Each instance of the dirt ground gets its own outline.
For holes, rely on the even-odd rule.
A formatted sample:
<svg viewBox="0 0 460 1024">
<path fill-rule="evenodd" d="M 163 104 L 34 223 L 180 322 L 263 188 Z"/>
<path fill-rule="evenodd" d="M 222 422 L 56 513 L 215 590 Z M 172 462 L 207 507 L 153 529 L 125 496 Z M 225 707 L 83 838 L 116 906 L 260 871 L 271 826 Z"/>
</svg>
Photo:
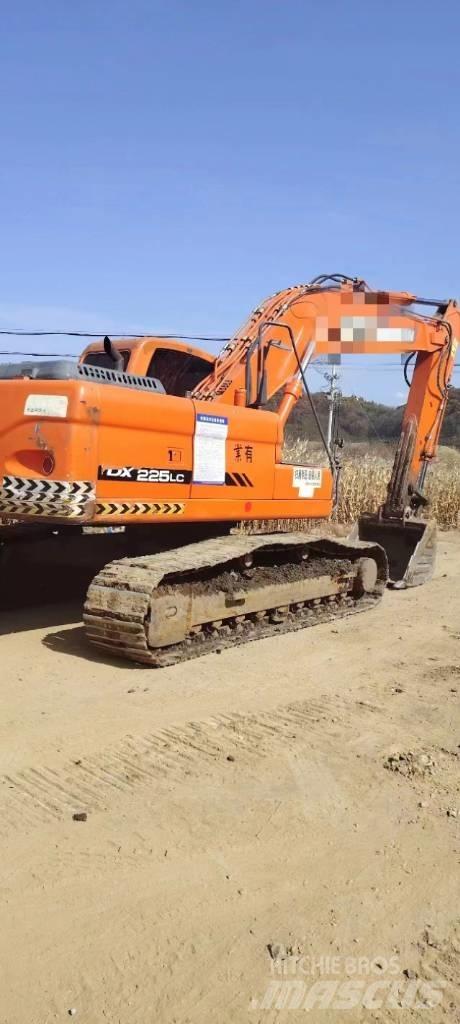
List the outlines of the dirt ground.
<svg viewBox="0 0 460 1024">
<path fill-rule="evenodd" d="M 442 534 L 436 578 L 421 590 L 387 593 L 380 608 L 338 623 L 262 641 L 161 671 L 105 662 L 86 647 L 76 608 L 63 605 L 1 615 L 0 826 L 2 857 L 0 959 L 2 965 L 0 1024 L 47 1024 L 73 1016 L 82 1024 L 211 1024 L 246 1021 L 268 1024 L 308 1010 L 308 1021 L 459 1021 L 460 961 L 459 895 L 460 755 L 460 533 Z M 72 819 L 86 811 L 86 822 Z"/>
</svg>

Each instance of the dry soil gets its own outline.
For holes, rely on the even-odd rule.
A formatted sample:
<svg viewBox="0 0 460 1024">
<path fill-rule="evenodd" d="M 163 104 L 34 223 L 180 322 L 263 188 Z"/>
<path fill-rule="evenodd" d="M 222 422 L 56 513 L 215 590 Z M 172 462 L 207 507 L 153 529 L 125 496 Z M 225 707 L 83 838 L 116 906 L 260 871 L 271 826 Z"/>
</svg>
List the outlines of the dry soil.
<svg viewBox="0 0 460 1024">
<path fill-rule="evenodd" d="M 460 655 L 460 533 L 443 534 L 435 580 L 421 589 L 386 594 L 381 608 L 339 623 L 259 642 L 158 672 L 104 660 L 86 647 L 76 607 L 63 605 L 3 613 L 0 643 L 0 821 L 2 880 L 0 1021 L 4 1024 L 46 1024 L 67 1019 L 70 1010 L 80 1024 L 211 1024 L 246 1021 L 262 1024 L 291 1019 L 295 1005 L 311 1002 L 308 1021 L 457 1021 L 460 986 L 459 875 Z M 340 1008 L 345 979 L 358 980 L 358 1005 Z M 437 982 L 442 1002 L 429 1009 L 429 989 L 418 988 L 418 999 L 408 994 L 424 980 Z"/>
</svg>

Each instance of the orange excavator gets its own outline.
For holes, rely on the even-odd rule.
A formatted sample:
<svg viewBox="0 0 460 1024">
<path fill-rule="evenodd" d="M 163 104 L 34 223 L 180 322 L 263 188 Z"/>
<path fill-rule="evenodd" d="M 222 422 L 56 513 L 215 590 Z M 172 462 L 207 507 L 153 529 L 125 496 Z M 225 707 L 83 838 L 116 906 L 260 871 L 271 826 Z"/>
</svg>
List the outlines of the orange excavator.
<svg viewBox="0 0 460 1024">
<path fill-rule="evenodd" d="M 76 545 L 82 563 L 93 532 L 122 557 L 101 566 L 89 586 L 83 611 L 87 639 L 110 654 L 157 666 L 364 610 L 378 601 L 388 581 L 398 587 L 422 584 L 433 572 L 436 527 L 426 516 L 425 476 L 437 448 L 460 329 L 460 318 L 456 301 L 423 299 L 405 292 L 374 291 L 362 280 L 333 273 L 281 291 L 262 303 L 216 357 L 181 342 L 159 338 L 103 341 L 89 345 L 77 364 L 67 361 L 8 364 L 0 368 L 1 541 L 10 558 L 17 538 L 30 538 L 31 566 L 36 553 L 60 544 L 64 553 Z M 385 502 L 376 514 L 363 514 L 349 539 L 305 531 L 257 533 L 234 528 L 245 521 L 328 520 L 337 501 L 340 473 L 337 445 L 328 446 L 307 384 L 308 363 L 321 354 L 404 352 L 413 369 L 399 443 Z M 304 393 L 310 402 L 324 449 L 323 466 L 283 462 L 284 431 L 295 404 Z"/>
</svg>

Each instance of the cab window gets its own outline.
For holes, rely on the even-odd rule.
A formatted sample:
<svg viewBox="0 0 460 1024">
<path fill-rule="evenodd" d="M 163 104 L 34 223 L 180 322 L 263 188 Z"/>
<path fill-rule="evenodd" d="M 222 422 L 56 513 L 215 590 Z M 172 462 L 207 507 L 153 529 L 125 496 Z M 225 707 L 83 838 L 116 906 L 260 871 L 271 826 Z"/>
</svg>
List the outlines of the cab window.
<svg viewBox="0 0 460 1024">
<path fill-rule="evenodd" d="M 89 352 L 83 361 L 85 365 L 90 365 L 113 370 L 115 368 L 112 360 L 108 354 L 101 350 L 102 351 L 97 351 Z M 119 353 L 123 356 L 123 370 L 125 371 L 127 367 L 130 355 L 129 351 L 123 351 Z"/>
<path fill-rule="evenodd" d="M 165 348 L 157 348 L 152 357 L 147 372 L 147 376 L 156 378 L 161 382 L 167 394 L 179 397 L 184 397 L 186 393 L 193 390 L 201 380 L 211 372 L 213 363 L 196 355 L 181 351 Z"/>
</svg>

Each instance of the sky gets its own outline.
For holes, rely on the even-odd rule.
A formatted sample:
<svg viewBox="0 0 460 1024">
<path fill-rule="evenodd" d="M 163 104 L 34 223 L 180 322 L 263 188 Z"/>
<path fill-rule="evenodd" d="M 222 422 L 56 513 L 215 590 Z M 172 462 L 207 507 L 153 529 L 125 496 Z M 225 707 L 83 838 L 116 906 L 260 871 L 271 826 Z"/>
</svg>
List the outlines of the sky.
<svg viewBox="0 0 460 1024">
<path fill-rule="evenodd" d="M 388 0 L 384 3 L 294 0 L 80 0 L 76 3 L 18 1 L 2 10 L 0 210 L 1 234 L 0 328 L 75 329 L 113 333 L 131 331 L 231 335 L 253 307 L 272 292 L 328 271 L 365 277 L 373 286 L 437 297 L 459 296 L 460 61 L 458 55 L 460 8 L 451 0 Z M 342 373 L 343 390 L 398 405 L 406 397 L 401 370 L 376 357 L 369 363 L 358 356 Z M 78 352 L 78 339 L 34 339 L 33 350 Z M 30 349 L 32 340 L 4 338 L 1 348 Z"/>
</svg>

